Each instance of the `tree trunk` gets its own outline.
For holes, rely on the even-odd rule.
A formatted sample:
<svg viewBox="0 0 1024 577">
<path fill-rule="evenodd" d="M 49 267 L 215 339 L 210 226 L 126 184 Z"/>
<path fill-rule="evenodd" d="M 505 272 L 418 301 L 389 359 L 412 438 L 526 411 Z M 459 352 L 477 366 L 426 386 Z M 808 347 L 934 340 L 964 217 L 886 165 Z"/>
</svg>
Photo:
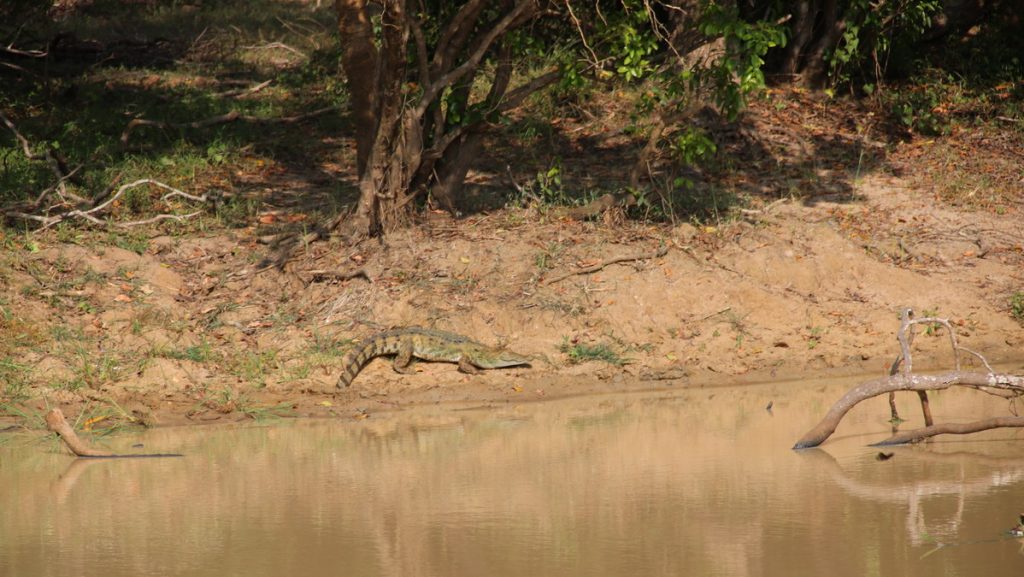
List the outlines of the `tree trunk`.
<svg viewBox="0 0 1024 577">
<path fill-rule="evenodd" d="M 367 0 L 336 0 L 335 4 L 338 15 L 338 28 L 341 39 L 342 65 L 350 87 L 351 117 L 354 125 L 357 153 L 357 171 L 360 175 L 364 172 L 373 142 L 376 126 L 376 79 L 378 64 L 378 53 L 374 41 L 372 25 L 367 9 Z"/>
<path fill-rule="evenodd" d="M 828 75 L 828 63 L 825 58 L 826 52 L 836 47 L 840 37 L 846 29 L 846 23 L 837 0 L 825 0 L 822 9 L 822 24 L 826 29 L 806 54 L 805 65 L 803 72 L 803 84 L 814 87 L 821 87 L 825 85 Z"/>
<path fill-rule="evenodd" d="M 413 200 L 430 189 L 446 209 L 455 210 L 456 194 L 481 144 L 479 133 L 491 116 L 519 104 L 526 96 L 518 89 L 506 95 L 512 69 L 510 48 L 503 47 L 490 94 L 481 102 L 472 102 L 470 89 L 484 59 L 507 32 L 537 17 L 539 7 L 536 0 L 468 1 L 447 23 L 439 22 L 435 46 L 428 46 L 429 36 L 419 22 L 421 5 L 407 13 L 407 0 L 381 1 L 380 27 L 375 39 L 369 16 L 368 0 L 336 0 L 343 47 L 342 58 L 352 97 L 351 102 L 356 134 L 359 200 L 352 215 L 339 216 L 332 228 L 346 221 L 343 233 L 352 238 L 373 235 L 406 223 L 414 210 Z M 546 75 L 525 85 L 530 93 L 554 81 L 558 75 Z M 455 110 L 466 115 L 461 118 L 447 116 Z"/>
<path fill-rule="evenodd" d="M 799 72 L 805 46 L 810 42 L 813 34 L 818 7 L 816 2 L 812 4 L 811 0 L 800 0 L 795 7 L 791 26 L 792 37 L 786 48 L 785 56 L 780 69 L 783 74 L 794 75 Z"/>
</svg>

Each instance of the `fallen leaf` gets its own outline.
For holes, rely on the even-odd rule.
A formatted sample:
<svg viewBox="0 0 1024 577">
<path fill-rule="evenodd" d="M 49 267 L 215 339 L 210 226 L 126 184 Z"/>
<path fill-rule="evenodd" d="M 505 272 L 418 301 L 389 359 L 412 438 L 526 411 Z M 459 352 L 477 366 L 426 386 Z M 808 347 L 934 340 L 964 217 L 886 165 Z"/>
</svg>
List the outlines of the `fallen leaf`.
<svg viewBox="0 0 1024 577">
<path fill-rule="evenodd" d="M 118 295 L 114 297 L 114 300 L 118 302 L 128 303 L 132 301 L 132 300 L 128 295 L 122 294 L 118 294 Z"/>
<path fill-rule="evenodd" d="M 333 403 L 329 400 L 323 400 L 318 403 L 318 405 L 325 407 L 332 407 Z"/>
<path fill-rule="evenodd" d="M 91 431 L 94 424 L 101 422 L 109 418 L 106 414 L 102 416 L 99 416 L 91 418 L 85 421 L 83 425 L 83 431 Z"/>
</svg>

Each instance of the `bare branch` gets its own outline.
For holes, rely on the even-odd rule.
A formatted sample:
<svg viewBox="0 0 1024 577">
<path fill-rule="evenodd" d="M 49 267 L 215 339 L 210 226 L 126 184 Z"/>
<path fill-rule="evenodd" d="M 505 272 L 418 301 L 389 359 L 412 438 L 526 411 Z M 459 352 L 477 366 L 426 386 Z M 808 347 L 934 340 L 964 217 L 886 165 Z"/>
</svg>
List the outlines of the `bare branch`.
<svg viewBox="0 0 1024 577">
<path fill-rule="evenodd" d="M 616 257 L 604 260 L 597 264 L 566 273 L 546 280 L 541 284 L 550 285 L 561 281 L 572 276 L 596 272 L 612 264 L 641 260 L 648 260 L 664 256 L 668 251 L 668 246 L 663 244 L 659 247 L 657 251 L 637 255 Z"/>
<path fill-rule="evenodd" d="M 818 446 L 832 434 L 845 414 L 857 404 L 875 396 L 895 391 L 922 391 L 943 390 L 955 385 L 981 389 L 987 388 L 1011 391 L 1017 395 L 1024 394 L 1024 377 L 1011 375 L 956 371 L 937 375 L 892 375 L 864 383 L 851 390 L 833 405 L 822 421 L 806 434 L 794 446 L 794 450 Z"/>
<path fill-rule="evenodd" d="M 101 226 L 109 224 L 97 216 L 104 212 L 128 190 L 146 184 L 153 185 L 170 191 L 160 199 L 165 200 L 178 196 L 197 202 L 208 202 L 208 196 L 195 196 L 153 179 L 145 178 L 120 186 L 116 192 L 103 202 L 87 210 L 76 209 L 53 215 L 45 215 L 32 214 L 17 210 L 4 210 L 2 214 L 8 217 L 34 221 L 42 223 L 40 230 L 44 230 L 66 220 L 80 218 Z M 184 215 L 162 214 L 144 220 L 121 223 L 114 223 L 117 227 L 128 228 L 165 220 L 173 220 L 182 221 L 202 213 L 202 210 Z"/>
<path fill-rule="evenodd" d="M 92 448 L 79 437 L 67 421 L 60 409 L 54 408 L 47 413 L 45 417 L 47 428 L 56 433 L 64 442 L 67 447 L 78 457 L 97 458 L 121 458 L 170 457 L 180 457 L 182 454 L 119 454 Z"/>
<path fill-rule="evenodd" d="M 429 86 L 425 87 L 419 103 L 414 112 L 413 118 L 416 122 L 421 118 L 435 98 L 445 89 L 476 68 L 494 41 L 502 35 L 530 9 L 535 8 L 534 0 L 520 0 L 512 11 L 507 14 L 489 31 L 482 37 L 478 45 L 469 58 L 459 66 L 441 76 Z"/>
<path fill-rule="evenodd" d="M 887 446 L 915 442 L 941 434 L 968 434 L 998 428 L 1015 428 L 1024 427 L 1024 417 L 1013 416 L 1011 417 L 996 417 L 968 423 L 951 423 L 935 425 L 895 434 L 888 438 L 871 446 Z"/>
<path fill-rule="evenodd" d="M 338 109 L 332 106 L 319 109 L 303 114 L 286 117 L 260 117 L 242 114 L 236 110 L 223 114 L 197 121 L 185 123 L 173 123 L 137 118 L 130 121 L 121 135 L 121 141 L 123 145 L 127 145 L 131 133 L 137 126 L 156 126 L 164 129 L 171 128 L 177 129 L 192 128 L 199 128 L 236 121 L 240 121 L 258 124 L 284 124 L 295 123 L 333 111 Z"/>
<path fill-rule="evenodd" d="M 273 79 L 271 79 L 247 88 L 234 89 L 214 94 L 215 96 L 225 98 L 243 99 L 256 93 L 273 83 Z"/>
</svg>

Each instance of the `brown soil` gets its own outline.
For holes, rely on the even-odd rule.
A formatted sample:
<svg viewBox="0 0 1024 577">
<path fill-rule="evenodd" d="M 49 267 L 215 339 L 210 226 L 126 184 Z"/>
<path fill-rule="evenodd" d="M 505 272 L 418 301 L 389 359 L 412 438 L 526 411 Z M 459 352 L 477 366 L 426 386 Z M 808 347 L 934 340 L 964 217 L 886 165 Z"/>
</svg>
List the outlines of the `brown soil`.
<svg viewBox="0 0 1024 577">
<path fill-rule="evenodd" d="M 272 414 L 358 418 L 412 404 L 464 401 L 485 404 L 528 401 L 571 395 L 682 386 L 705 386 L 845 374 L 884 374 L 897 351 L 894 336 L 901 307 L 952 320 L 964 345 L 996 362 L 1021 363 L 1024 328 L 1009 314 L 1010 295 L 1024 289 L 1024 254 L 1019 207 L 983 210 L 937 202 L 936 195 L 908 178 L 874 172 L 837 191 L 825 189 L 744 211 L 742 219 L 716 226 L 612 224 L 553 219 L 534 209 L 505 209 L 457 220 L 431 213 L 421 225 L 353 248 L 333 241 L 311 244 L 285 271 L 256 269 L 266 251 L 257 228 L 151 239 L 144 254 L 91 243 L 73 244 L 41 235 L 36 252 L 20 251 L 0 274 L 0 296 L 7 312 L 0 358 L 17 359 L 18 370 L 5 373 L 25 380 L 6 421 L 23 423 L 49 406 L 61 406 L 70 416 L 95 407 L 109 407 L 110 419 L 129 416 L 148 424 L 204 423 Z M 335 390 L 343 353 L 353 341 L 389 327 L 431 325 L 540 358 L 532 367 L 464 375 L 447 363 L 419 363 L 416 375 L 397 375 L 383 359 L 372 362 L 347 390 Z M 917 338 L 917 369 L 949 367 L 946 336 L 938 333 Z M 603 344 L 626 361 L 622 366 L 598 360 L 572 364 L 561 348 L 566 344 Z M 663 257 L 624 262 L 548 284 L 543 281 L 613 257 L 654 253 L 662 244 L 670 248 Z M 369 277 L 338 281 L 310 271 L 347 272 L 362 268 Z"/>
</svg>

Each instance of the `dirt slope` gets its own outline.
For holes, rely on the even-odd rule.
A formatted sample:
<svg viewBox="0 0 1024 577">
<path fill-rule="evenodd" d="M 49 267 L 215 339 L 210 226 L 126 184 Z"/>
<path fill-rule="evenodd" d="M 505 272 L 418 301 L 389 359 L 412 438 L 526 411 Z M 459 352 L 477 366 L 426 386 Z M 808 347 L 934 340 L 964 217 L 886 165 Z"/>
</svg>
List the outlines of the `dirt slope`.
<svg viewBox="0 0 1024 577">
<path fill-rule="evenodd" d="M 364 416 L 410 403 L 475 400 L 482 403 L 520 401 L 573 394 L 673 386 L 704 386 L 843 373 L 884 374 L 895 355 L 894 332 L 902 306 L 953 320 L 964 346 L 986 354 L 992 362 L 1021 363 L 1024 328 L 1009 314 L 1009 296 L 1024 287 L 1019 213 L 997 214 L 948 208 L 892 177 L 871 177 L 859 183 L 853 199 L 847 194 L 779 202 L 722 227 L 607 225 L 547 219 L 533 210 L 510 209 L 457 221 L 437 216 L 420 227 L 350 249 L 332 241 L 313 245 L 285 271 L 252 271 L 264 250 L 254 229 L 205 237 L 155 238 L 143 254 L 99 244 L 76 245 L 43 238 L 32 249 L 11 252 L 0 277 L 6 314 L 4 322 L 7 390 L 22 420 L 55 403 L 112 420 L 130 417 L 152 424 L 213 421 L 271 414 Z M 439 327 L 539 357 L 533 367 L 463 375 L 450 364 L 419 364 L 418 375 L 398 375 L 382 360 L 370 364 L 347 391 L 334 390 L 343 355 L 353 342 L 383 328 L 406 325 Z M 949 361 L 944 334 L 919 337 L 920 369 Z M 573 364 L 563 349 L 576 345 L 600 345 L 626 364 L 592 361 Z M 612 264 L 596 272 L 549 280 L 614 257 L 654 254 L 664 244 L 666 255 Z M 311 271 L 344 272 L 363 267 L 369 277 L 335 282 Z"/>
</svg>

